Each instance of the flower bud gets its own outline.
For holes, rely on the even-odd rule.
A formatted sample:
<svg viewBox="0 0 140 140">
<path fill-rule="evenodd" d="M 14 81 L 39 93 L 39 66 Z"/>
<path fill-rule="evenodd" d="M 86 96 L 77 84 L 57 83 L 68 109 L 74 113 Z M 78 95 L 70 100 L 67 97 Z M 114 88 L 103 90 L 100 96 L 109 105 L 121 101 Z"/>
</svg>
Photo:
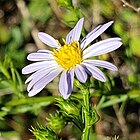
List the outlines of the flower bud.
<svg viewBox="0 0 140 140">
<path fill-rule="evenodd" d="M 58 138 L 55 133 L 51 130 L 42 126 L 43 125 L 37 124 L 37 128 L 33 128 L 33 126 L 31 132 L 33 133 L 37 140 L 58 140 Z"/>
<path fill-rule="evenodd" d="M 76 104 L 71 100 L 70 99 L 66 100 L 62 99 L 63 98 L 58 98 L 57 101 L 57 106 L 59 106 L 64 114 L 68 117 L 72 117 L 73 118 L 78 119 L 80 115 L 80 107 L 79 109 L 77 104 Z"/>
<path fill-rule="evenodd" d="M 61 116 L 59 112 L 55 112 L 57 113 L 51 114 L 50 115 L 47 119 L 48 123 L 48 127 L 52 129 L 55 133 L 60 133 L 67 123 L 62 115 Z"/>
</svg>

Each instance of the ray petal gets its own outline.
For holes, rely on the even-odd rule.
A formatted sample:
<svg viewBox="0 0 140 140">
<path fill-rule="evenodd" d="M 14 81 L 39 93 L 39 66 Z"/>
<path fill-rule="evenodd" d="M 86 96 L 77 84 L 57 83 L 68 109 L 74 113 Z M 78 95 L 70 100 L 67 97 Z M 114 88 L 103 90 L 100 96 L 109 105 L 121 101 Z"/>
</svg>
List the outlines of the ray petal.
<svg viewBox="0 0 140 140">
<path fill-rule="evenodd" d="M 56 64 L 57 64 L 56 61 L 52 61 L 54 60 L 50 61 L 46 61 L 40 62 L 36 62 L 32 64 L 30 64 L 26 66 L 22 69 L 22 74 L 27 74 L 32 73 L 43 68 Z"/>
<path fill-rule="evenodd" d="M 74 75 L 74 70 L 73 69 L 71 70 L 66 72 L 66 71 L 63 72 L 60 78 L 59 86 L 59 90 L 62 95 L 64 99 L 67 99 L 70 95 L 72 91 L 73 87 Z"/>
<path fill-rule="evenodd" d="M 84 60 L 84 63 L 86 63 L 96 66 L 102 67 L 110 70 L 117 71 L 118 69 L 116 66 L 109 62 L 101 60 Z"/>
<path fill-rule="evenodd" d="M 48 53 L 53 54 L 53 52 L 49 50 L 39 50 L 36 52 L 44 53 Z"/>
<path fill-rule="evenodd" d="M 41 32 L 39 32 L 38 35 L 39 38 L 42 42 L 51 47 L 58 48 L 60 47 L 58 43 L 53 37 L 48 34 Z"/>
<path fill-rule="evenodd" d="M 83 49 L 95 39 L 103 33 L 113 22 L 114 21 L 111 21 L 107 23 L 102 25 L 97 26 L 96 28 L 87 35 L 85 40 L 81 43 L 81 48 Z"/>
<path fill-rule="evenodd" d="M 50 72 L 54 71 L 55 69 L 57 69 L 58 67 L 50 67 L 50 68 L 42 69 L 42 70 L 38 71 L 32 75 L 26 80 L 27 83 L 29 81 L 31 82 L 28 84 L 27 90 L 29 92 L 34 85 L 38 81 L 41 80 L 44 76 L 49 75 Z M 29 80 L 27 81 L 27 80 Z M 31 78 L 32 78 L 32 79 Z M 30 81 L 31 80 L 31 81 Z"/>
<path fill-rule="evenodd" d="M 59 66 L 56 64 L 52 65 L 47 66 L 49 67 L 45 67 L 37 71 L 30 76 L 29 76 L 25 82 L 25 84 L 29 82 L 34 79 L 35 79 L 35 77 L 39 79 L 42 75 L 42 73 L 46 73 L 46 74 L 51 70 L 55 69 Z"/>
<path fill-rule="evenodd" d="M 64 99 L 67 99 L 70 95 L 72 91 L 73 87 L 74 77 L 74 69 L 72 69 L 68 71 L 67 74 L 68 90 L 68 92 L 64 97 Z"/>
<path fill-rule="evenodd" d="M 103 82 L 107 81 L 106 80 L 106 79 L 102 71 L 96 67 L 92 65 L 87 63 L 83 63 L 83 64 L 85 68 L 85 69 L 89 75 L 93 76 L 94 78 Z"/>
<path fill-rule="evenodd" d="M 45 76 L 34 84 L 33 88 L 29 91 L 28 96 L 33 96 L 37 94 L 39 92 L 49 83 L 57 76 L 59 75 L 57 74 L 61 74 L 59 73 L 63 70 L 61 69 L 56 69 L 52 71 L 47 75 Z"/>
<path fill-rule="evenodd" d="M 87 45 L 86 46 L 87 42 L 87 39 L 91 37 L 93 33 L 94 34 L 102 25 L 100 25 L 98 26 L 84 37 L 81 42 L 81 46 L 80 44 L 81 49 L 84 49 Z"/>
<path fill-rule="evenodd" d="M 84 20 L 84 18 L 81 18 L 77 23 L 73 29 L 67 34 L 66 39 L 66 43 L 69 44 L 70 44 L 74 41 L 79 41 L 79 40 L 81 33 Z"/>
<path fill-rule="evenodd" d="M 97 56 L 108 53 L 109 52 L 113 51 L 120 47 L 122 44 L 121 39 L 119 38 L 109 38 L 111 39 L 106 39 L 102 41 L 96 43 L 87 48 L 83 51 L 83 57 L 84 59 L 87 58 L 94 56 Z"/>
<path fill-rule="evenodd" d="M 59 84 L 59 89 L 60 93 L 64 96 L 67 94 L 68 90 L 67 76 L 66 71 L 63 71 L 60 77 Z"/>
<path fill-rule="evenodd" d="M 38 53 L 32 53 L 27 56 L 27 59 L 31 61 L 37 61 L 50 60 L 54 60 L 54 58 L 52 54 L 48 53 L 40 53 L 36 52 Z"/>
<path fill-rule="evenodd" d="M 87 73 L 86 73 L 84 68 L 82 66 L 78 65 L 77 65 L 74 70 L 75 73 L 77 78 L 80 82 L 85 83 L 87 79 Z"/>
</svg>

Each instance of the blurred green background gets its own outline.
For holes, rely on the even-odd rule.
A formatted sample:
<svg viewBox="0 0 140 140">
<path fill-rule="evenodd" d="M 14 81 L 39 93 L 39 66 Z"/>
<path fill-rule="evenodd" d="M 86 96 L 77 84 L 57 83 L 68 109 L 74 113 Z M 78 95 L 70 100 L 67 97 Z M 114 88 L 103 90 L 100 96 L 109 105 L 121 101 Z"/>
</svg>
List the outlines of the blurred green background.
<svg viewBox="0 0 140 140">
<path fill-rule="evenodd" d="M 112 62 L 118 67 L 119 71 L 115 73 L 111 71 L 103 70 L 107 78 L 107 83 L 102 83 L 92 79 L 90 89 L 92 97 L 91 100 L 91 104 L 93 105 L 97 104 L 98 112 L 100 115 L 100 121 L 93 127 L 94 133 L 90 140 L 98 139 L 101 140 L 111 140 L 117 136 L 121 139 L 140 140 L 140 57 L 140 13 L 137 11 L 140 6 L 140 0 L 128 0 L 129 4 L 133 7 L 129 7 L 120 0 L 66 0 L 0 0 L 0 140 L 26 140 L 35 138 L 31 132 L 30 133 L 31 126 L 36 126 L 37 121 L 38 122 L 46 126 L 46 118 L 50 112 L 52 112 L 56 109 L 54 97 L 59 96 L 58 87 L 58 82 L 59 78 L 57 78 L 52 82 L 41 92 L 37 96 L 30 98 L 27 96 L 26 85 L 24 83 L 27 76 L 21 74 L 21 69 L 30 62 L 26 60 L 26 57 L 29 53 L 37 51 L 39 49 L 51 49 L 47 46 L 46 46 L 38 39 L 37 34 L 40 31 L 46 32 L 61 42 L 61 38 L 65 38 L 66 35 L 81 17 L 85 17 L 84 28 L 81 36 L 84 36 L 98 25 L 109 21 L 113 20 L 114 24 L 97 39 L 97 41 L 103 39 L 111 37 L 118 37 L 122 38 L 123 44 L 118 50 L 108 54 L 100 56 L 99 59 L 103 59 Z M 70 122 L 59 135 L 63 140 L 76 140 L 80 139 L 79 132 Z M 82 98 L 82 97 L 78 90 L 75 87 L 73 95 Z"/>
</svg>

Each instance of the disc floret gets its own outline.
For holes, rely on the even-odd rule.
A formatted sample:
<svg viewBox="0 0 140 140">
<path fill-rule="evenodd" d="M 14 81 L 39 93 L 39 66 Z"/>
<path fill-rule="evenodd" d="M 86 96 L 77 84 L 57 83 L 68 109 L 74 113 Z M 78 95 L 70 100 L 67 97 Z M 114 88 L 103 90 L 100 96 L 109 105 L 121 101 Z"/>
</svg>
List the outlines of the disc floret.
<svg viewBox="0 0 140 140">
<path fill-rule="evenodd" d="M 71 44 L 66 44 L 66 43 L 62 46 L 61 47 L 59 50 L 54 50 L 54 57 L 57 63 L 62 66 L 65 70 L 68 70 L 73 68 L 77 65 L 75 64 L 80 64 L 82 61 L 82 51 L 79 45 L 79 42 L 75 41 Z"/>
</svg>

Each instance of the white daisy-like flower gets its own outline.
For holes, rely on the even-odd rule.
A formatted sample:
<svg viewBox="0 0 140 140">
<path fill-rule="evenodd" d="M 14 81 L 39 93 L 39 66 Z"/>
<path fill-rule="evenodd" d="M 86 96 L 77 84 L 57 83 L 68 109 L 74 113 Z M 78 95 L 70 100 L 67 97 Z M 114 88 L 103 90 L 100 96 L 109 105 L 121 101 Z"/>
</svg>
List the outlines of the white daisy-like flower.
<svg viewBox="0 0 140 140">
<path fill-rule="evenodd" d="M 30 64 L 22 69 L 22 73 L 24 74 L 28 74 L 32 73 L 32 75 L 27 79 L 25 83 L 29 83 L 27 89 L 28 93 L 29 92 L 28 96 L 33 96 L 40 92 L 41 90 L 57 76 L 61 73 L 60 79 L 59 82 L 59 90 L 64 99 L 67 99 L 70 95 L 72 91 L 73 87 L 74 75 L 81 83 L 85 83 L 87 79 L 88 75 L 90 75 L 96 79 L 101 81 L 105 83 L 106 79 L 102 71 L 98 68 L 96 67 L 102 67 L 110 70 L 117 71 L 117 67 L 109 62 L 101 60 L 94 60 L 90 57 L 102 55 L 115 50 L 121 46 L 122 44 L 121 39 L 117 37 L 115 38 L 111 38 L 100 41 L 89 46 L 88 45 L 95 39 L 105 31 L 113 22 L 114 21 L 111 21 L 105 24 L 97 26 L 96 28 L 89 33 L 80 41 L 79 41 L 81 33 L 84 20 L 84 18 L 81 18 L 77 23 L 75 27 L 67 34 L 66 38 L 67 39 L 62 41 L 64 41 L 64 45 L 62 45 L 55 39 L 51 36 L 45 33 L 41 32 L 38 33 L 38 35 L 39 39 L 47 45 L 54 48 L 53 51 L 47 50 L 40 50 L 35 53 L 32 53 L 27 56 L 27 59 L 31 61 L 37 61 L 36 63 Z"/>
</svg>

